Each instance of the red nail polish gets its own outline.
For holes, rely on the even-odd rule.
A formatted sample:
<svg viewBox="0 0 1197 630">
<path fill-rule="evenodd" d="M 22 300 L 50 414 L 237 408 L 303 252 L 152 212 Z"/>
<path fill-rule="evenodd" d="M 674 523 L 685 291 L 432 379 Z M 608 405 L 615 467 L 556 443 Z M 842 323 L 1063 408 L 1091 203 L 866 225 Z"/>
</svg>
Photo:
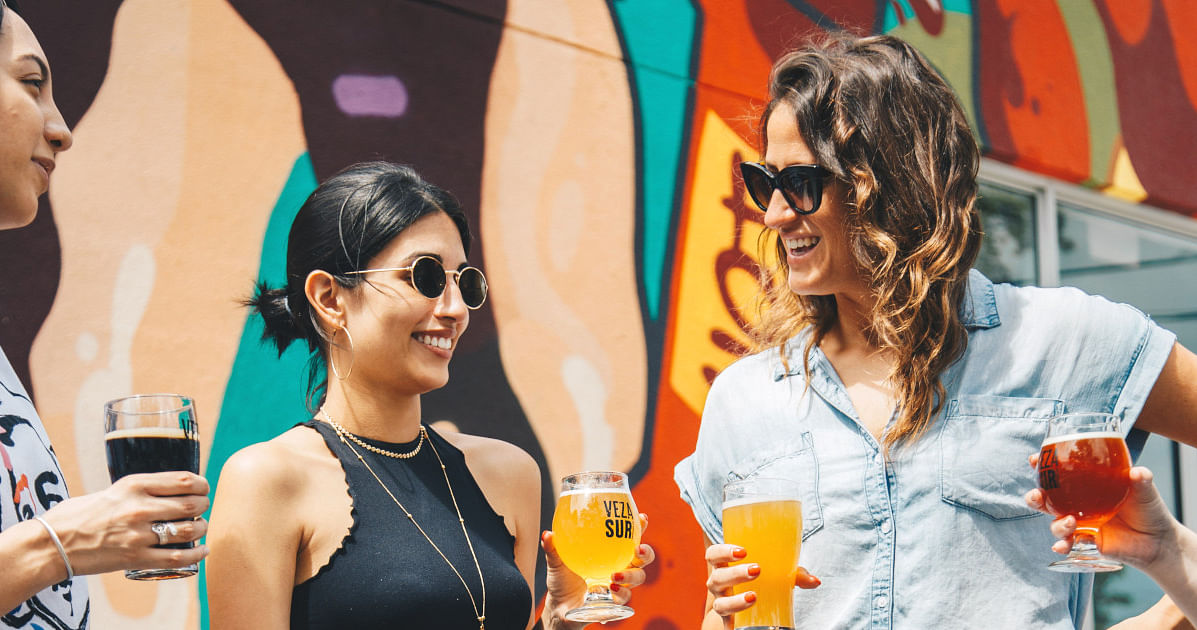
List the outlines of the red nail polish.
<svg viewBox="0 0 1197 630">
<path fill-rule="evenodd" d="M 759 576 L 761 570 L 760 565 L 754 564 L 749 566 L 747 572 L 750 577 L 755 577 Z"/>
<path fill-rule="evenodd" d="M 757 598 L 756 594 L 753 592 L 747 592 L 744 596 L 745 601 L 749 603 L 754 603 Z"/>
<path fill-rule="evenodd" d="M 738 547 L 733 550 L 732 554 L 734 558 L 741 559 L 745 558 L 747 554 L 746 550 Z"/>
<path fill-rule="evenodd" d="M 612 583 L 609 589 L 612 593 L 617 592 L 622 588 L 617 584 Z"/>
<path fill-rule="evenodd" d="M 622 582 L 624 581 L 624 577 L 622 573 L 616 573 L 612 575 L 612 581 L 615 582 Z"/>
</svg>

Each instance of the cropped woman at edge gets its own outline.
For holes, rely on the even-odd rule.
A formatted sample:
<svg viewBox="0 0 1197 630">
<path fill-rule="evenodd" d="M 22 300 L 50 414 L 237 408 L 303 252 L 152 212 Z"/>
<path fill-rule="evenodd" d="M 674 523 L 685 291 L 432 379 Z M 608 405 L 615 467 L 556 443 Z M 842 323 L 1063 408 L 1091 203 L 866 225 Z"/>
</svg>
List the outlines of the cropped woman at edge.
<svg viewBox="0 0 1197 630">
<path fill-rule="evenodd" d="M 1036 484 L 1025 458 L 1039 449 L 1050 416 L 1066 411 L 1108 411 L 1125 415 L 1126 426 L 1197 444 L 1197 358 L 1137 310 L 1071 289 L 1020 288 L 994 284 L 971 268 L 980 246 L 981 225 L 976 202 L 979 151 L 952 90 L 912 46 L 890 36 L 839 36 L 781 57 L 770 74 L 770 101 L 760 125 L 764 161 L 741 165 L 746 188 L 761 209 L 779 264 L 765 273 L 761 320 L 754 330 L 757 353 L 739 360 L 717 377 L 708 396 L 695 452 L 677 465 L 674 477 L 710 542 L 721 542 L 720 489 L 727 480 L 754 476 L 791 478 L 801 484 L 804 516 L 803 564 L 823 581 L 818 589 L 795 591 L 795 621 L 801 628 L 1079 627 L 1091 592 L 1092 576 L 1048 572 L 1053 540 L 1048 524 L 1022 498 Z M 705 628 L 731 628 L 731 615 L 752 605 L 752 592 L 733 596 L 730 587 L 753 580 L 753 550 L 720 543 L 706 548 L 709 575 Z"/>
<path fill-rule="evenodd" d="M 102 491 L 69 499 L 61 469 L 41 421 L 18 377 L 0 348 L 0 465 L 0 593 L 0 628 L 87 628 L 91 614 L 85 575 L 128 569 L 177 567 L 195 563 L 208 553 L 204 546 L 181 550 L 154 548 L 163 540 L 176 543 L 199 540 L 206 532 L 206 521 L 194 520 L 208 508 L 208 485 L 204 477 L 184 472 L 128 476 Z M 39 196 L 46 193 L 58 154 L 72 146 L 72 136 L 52 98 L 50 67 L 34 33 L 18 14 L 0 0 L 0 230 L 27 226 L 37 214 Z M 157 521 L 180 521 L 171 533 L 156 534 L 150 527 Z"/>
<path fill-rule="evenodd" d="M 486 281 L 466 260 L 470 239 L 465 215 L 455 198 L 406 167 L 376 161 L 352 166 L 322 183 L 298 211 L 288 239 L 286 287 L 260 287 L 251 304 L 265 322 L 265 334 L 281 351 L 294 341 L 304 341 L 328 368 L 327 388 L 315 417 L 270 440 L 239 451 L 224 466 L 214 505 L 207 572 L 211 628 L 409 628 L 513 629 L 533 626 L 532 588 L 538 537 L 546 550 L 549 570 L 544 620 L 547 628 L 579 628 L 561 615 L 582 602 L 586 584 L 562 565 L 555 554 L 551 532 L 539 533 L 540 478 L 537 464 L 518 447 L 498 440 L 449 432 L 442 434 L 422 423 L 420 394 L 445 385 L 454 348 L 469 324 L 469 312 L 486 301 Z M 641 545 L 632 566 L 616 575 L 616 597 L 622 601 L 645 579 L 642 567 L 654 559 L 650 546 Z"/>
</svg>

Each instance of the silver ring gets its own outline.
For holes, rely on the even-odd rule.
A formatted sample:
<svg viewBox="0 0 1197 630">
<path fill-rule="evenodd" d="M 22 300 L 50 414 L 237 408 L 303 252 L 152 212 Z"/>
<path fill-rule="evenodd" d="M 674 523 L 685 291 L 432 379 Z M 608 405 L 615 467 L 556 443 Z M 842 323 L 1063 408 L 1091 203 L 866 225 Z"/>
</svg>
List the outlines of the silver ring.
<svg viewBox="0 0 1197 630">
<path fill-rule="evenodd" d="M 151 524 L 150 530 L 158 536 L 158 545 L 164 545 L 168 544 L 168 539 L 167 535 L 177 535 L 178 533 L 176 526 L 173 522 L 155 522 Z"/>
</svg>

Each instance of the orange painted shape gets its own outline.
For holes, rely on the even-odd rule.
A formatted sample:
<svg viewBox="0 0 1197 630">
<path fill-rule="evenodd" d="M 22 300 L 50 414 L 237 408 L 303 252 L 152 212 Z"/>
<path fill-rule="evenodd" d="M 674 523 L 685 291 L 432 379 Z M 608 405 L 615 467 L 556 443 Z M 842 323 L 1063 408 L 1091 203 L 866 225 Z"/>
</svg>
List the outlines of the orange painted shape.
<svg viewBox="0 0 1197 630">
<path fill-rule="evenodd" d="M 1121 38 L 1131 45 L 1139 43 L 1147 33 L 1150 24 L 1155 2 L 1151 0 L 1107 0 L 1105 3 L 1111 19 Z M 1192 7 L 1191 0 L 1180 0 L 1177 4 L 1187 4 Z"/>
<path fill-rule="evenodd" d="M 746 95 L 758 95 L 763 99 L 766 95 L 768 76 L 772 61 L 760 45 L 748 19 L 745 4 L 739 1 L 729 2 L 725 0 L 702 0 L 703 27 L 698 78 L 699 83 Z"/>
<path fill-rule="evenodd" d="M 1089 176 L 1089 141 L 1086 109 L 1078 65 L 1065 23 L 1056 5 L 1035 0 L 1007 0 L 998 4 L 1003 16 L 1009 20 L 1010 51 L 1021 85 L 1022 98 L 1015 102 L 1008 99 L 1002 104 L 1016 155 L 1016 164 L 1072 181 L 1082 181 Z"/>
<path fill-rule="evenodd" d="M 638 611 L 636 617 L 620 623 L 619 628 L 691 628 L 699 626 L 705 599 L 706 566 L 703 557 L 703 535 L 689 506 L 681 500 L 677 487 L 673 480 L 673 469 L 677 462 L 693 451 L 699 424 L 699 417 L 668 387 L 663 386 L 657 408 L 650 471 L 632 488 L 638 508 L 649 516 L 649 524 L 642 541 L 651 545 L 656 553 L 656 561 L 647 568 L 647 584 L 635 590 L 631 605 Z M 662 620 L 672 623 L 664 626 Z M 669 369 L 667 360 L 664 369 Z"/>
<path fill-rule="evenodd" d="M 1163 5 L 1175 50 L 1178 69 L 1190 105 L 1197 111 L 1197 38 L 1193 37 L 1193 28 L 1197 23 L 1197 3 L 1192 0 L 1162 0 Z"/>
</svg>

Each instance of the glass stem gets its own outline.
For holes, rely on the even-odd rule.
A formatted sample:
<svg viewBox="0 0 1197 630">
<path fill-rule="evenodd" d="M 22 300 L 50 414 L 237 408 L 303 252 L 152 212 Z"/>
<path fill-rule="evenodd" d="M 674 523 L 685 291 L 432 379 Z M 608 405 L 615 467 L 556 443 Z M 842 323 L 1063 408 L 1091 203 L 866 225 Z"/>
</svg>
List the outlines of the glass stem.
<svg viewBox="0 0 1197 630">
<path fill-rule="evenodd" d="M 600 603 L 615 603 L 609 589 L 609 583 L 601 581 L 595 581 L 587 580 L 587 592 L 584 601 L 584 605 L 588 605 Z"/>
<path fill-rule="evenodd" d="M 1094 556 L 1100 554 L 1097 542 L 1098 530 L 1094 528 L 1078 527 L 1074 533 L 1072 546 L 1069 556 Z"/>
</svg>

